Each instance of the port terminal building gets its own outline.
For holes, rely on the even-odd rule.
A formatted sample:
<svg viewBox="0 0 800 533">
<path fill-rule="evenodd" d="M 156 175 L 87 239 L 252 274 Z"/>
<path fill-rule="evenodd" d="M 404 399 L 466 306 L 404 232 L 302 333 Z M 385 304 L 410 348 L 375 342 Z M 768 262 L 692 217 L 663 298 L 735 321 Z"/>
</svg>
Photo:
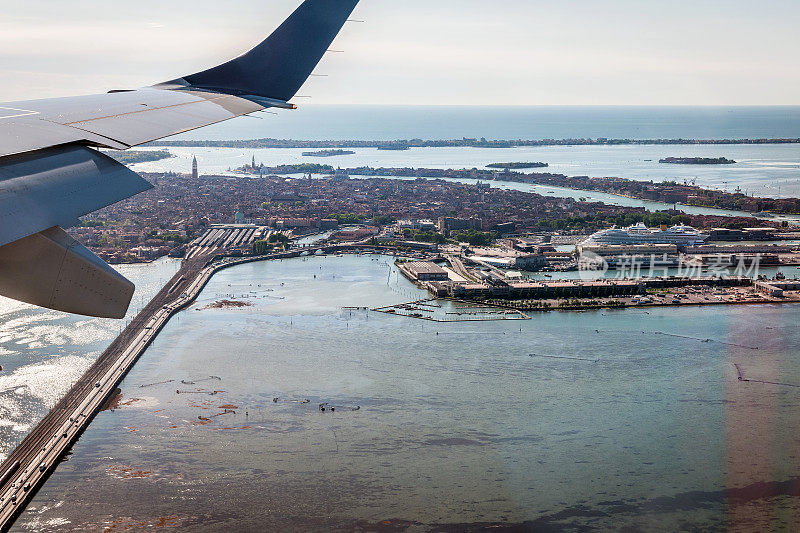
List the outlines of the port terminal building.
<svg viewBox="0 0 800 533">
<path fill-rule="evenodd" d="M 422 282 L 429 281 L 448 281 L 449 275 L 447 271 L 435 263 L 428 261 L 419 261 L 417 262 L 411 262 L 403 264 L 400 268 L 403 270 L 414 280 Z"/>
<path fill-rule="evenodd" d="M 637 244 L 625 245 L 603 244 L 595 244 L 578 244 L 577 249 L 579 254 L 592 253 L 602 257 L 608 257 L 638 255 L 678 255 L 678 247 L 674 244 Z"/>
<path fill-rule="evenodd" d="M 800 290 L 800 280 L 761 280 L 754 283 L 756 291 L 773 297 L 783 297 L 785 291 L 795 291 Z"/>
</svg>

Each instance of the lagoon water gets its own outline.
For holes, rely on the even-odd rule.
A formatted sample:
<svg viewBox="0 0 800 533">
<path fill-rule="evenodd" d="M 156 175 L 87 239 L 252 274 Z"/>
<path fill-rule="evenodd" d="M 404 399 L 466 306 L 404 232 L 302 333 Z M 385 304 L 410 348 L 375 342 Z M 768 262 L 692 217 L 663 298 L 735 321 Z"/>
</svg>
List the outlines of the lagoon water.
<svg viewBox="0 0 800 533">
<path fill-rule="evenodd" d="M 422 297 L 422 293 L 398 274 L 388 257 L 344 256 L 248 264 L 216 274 L 193 307 L 175 317 L 123 382 L 120 408 L 100 414 L 14 527 L 16 531 L 75 531 L 173 526 L 189 531 L 241 531 L 464 530 L 466 524 L 552 530 L 717 530 L 732 525 L 758 530 L 787 528 L 797 520 L 800 384 L 800 337 L 795 306 L 741 306 L 535 314 L 529 321 L 438 323 L 345 308 L 394 304 Z M 208 309 L 208 304 L 234 294 L 253 305 L 239 309 Z M 749 382 L 737 380 L 737 363 Z"/>
<path fill-rule="evenodd" d="M 537 314 L 528 321 L 439 324 L 342 307 L 391 305 L 421 297 L 421 293 L 398 275 L 389 258 L 346 257 L 249 264 L 217 274 L 191 309 L 176 316 L 124 381 L 120 408 L 100 414 L 15 526 L 15 531 L 76 531 L 173 526 L 198 531 L 460 530 L 465 524 L 542 529 L 712 530 L 735 524 L 752 530 L 787 529 L 798 520 L 798 423 L 800 330 L 795 306 L 739 306 Z M 800 108 L 333 108 L 312 106 L 264 120 L 242 119 L 182 136 L 191 139 L 261 138 L 336 139 L 458 138 L 675 137 L 695 138 L 800 137 Z M 553 172 L 649 179 L 695 179 L 700 184 L 772 196 L 800 195 L 800 157 L 797 145 L 761 146 L 549 147 L 511 150 L 425 149 L 396 152 L 357 149 L 354 156 L 324 159 L 303 158 L 298 150 L 256 150 L 256 160 L 271 164 L 313 161 L 345 166 L 475 167 L 506 160 L 545 160 Z M 68 316 L 0 298 L 0 453 L 7 454 L 119 332 L 119 322 Z M 135 166 L 141 172 L 189 171 L 192 154 L 197 154 L 202 174 L 221 173 L 251 161 L 253 150 L 172 149 L 177 158 Z M 152 264 L 118 267 L 138 284 L 132 314 L 178 269 L 177 261 L 165 259 Z M 664 204 L 520 184 L 492 185 L 659 209 Z M 671 156 L 727 156 L 741 162 L 733 167 L 681 167 L 658 165 L 658 157 Z M 232 294 L 254 305 L 240 309 L 203 309 Z M 750 382 L 737 380 L 737 364 Z M 338 408 L 320 412 L 321 402 Z"/>
<path fill-rule="evenodd" d="M 218 124 L 182 134 L 176 139 L 224 140 L 268 138 L 318 140 L 341 140 L 364 139 L 368 140 L 485 138 L 490 139 L 562 139 L 577 138 L 646 139 L 721 139 L 800 138 L 800 106 L 503 106 L 489 105 L 467 106 L 406 106 L 310 105 L 301 100 L 296 111 L 277 110 L 274 114 L 264 113 L 254 115 L 262 119 L 243 118 Z"/>
<path fill-rule="evenodd" d="M 467 137 L 498 139 L 555 139 L 580 138 L 651 139 L 674 138 L 695 139 L 800 138 L 800 107 L 479 107 L 311 106 L 292 112 L 261 115 L 265 120 L 243 118 L 177 136 L 183 140 L 219 140 L 273 138 L 311 140 L 334 140 L 449 139 Z M 480 168 L 490 163 L 521 161 L 542 161 L 550 165 L 547 171 L 569 175 L 612 176 L 641 180 L 695 180 L 698 185 L 731 190 L 738 187 L 750 194 L 771 197 L 800 195 L 800 144 L 783 145 L 552 146 L 503 149 L 445 148 L 423 148 L 400 152 L 371 149 L 355 149 L 355 155 L 326 158 L 302 157 L 302 149 L 245 150 L 237 149 L 171 148 L 177 159 L 136 165 L 134 169 L 145 172 L 190 172 L 192 155 L 197 156 L 203 174 L 224 174 L 249 162 L 253 157 L 267 165 L 314 162 L 344 167 L 367 166 L 377 167 Z M 658 164 L 658 159 L 669 157 L 726 157 L 737 161 L 737 165 L 723 166 Z"/>
<path fill-rule="evenodd" d="M 356 148 L 353 155 L 330 157 L 302 157 L 303 149 L 266 149 L 196 148 L 170 147 L 169 151 L 177 157 L 159 161 L 137 164 L 133 168 L 140 172 L 190 172 L 192 157 L 197 156 L 201 174 L 232 174 L 232 170 L 249 163 L 253 157 L 268 166 L 303 163 L 318 163 L 347 168 L 364 166 L 379 167 L 450 168 L 481 168 L 490 163 L 524 161 L 542 161 L 551 165 L 542 171 L 574 176 L 585 175 L 596 177 L 610 176 L 657 182 L 668 180 L 695 182 L 699 185 L 732 191 L 738 187 L 749 194 L 770 197 L 800 196 L 800 144 L 781 145 L 581 146 L 525 147 L 502 149 L 470 148 L 414 148 L 407 151 L 386 151 Z M 737 161 L 737 165 L 671 165 L 658 163 L 659 159 L 670 156 L 713 157 L 728 157 Z"/>
<path fill-rule="evenodd" d="M 120 332 L 120 321 L 81 317 L 35 307 L 0 297 L 0 363 L 2 367 L 0 374 L 0 459 L 4 459 L 9 453 L 68 390 Z M 136 284 L 136 291 L 128 315 L 128 319 L 136 314 L 178 270 L 179 261 L 165 258 L 151 264 L 121 265 L 116 268 Z"/>
<path fill-rule="evenodd" d="M 542 170 L 570 175 L 615 176 L 657 181 L 668 179 L 693 182 L 703 186 L 731 191 L 738 187 L 750 194 L 768 197 L 800 196 L 800 145 L 727 145 L 723 146 L 692 146 L 554 147 L 498 149 L 454 148 L 423 148 L 400 152 L 371 149 L 354 149 L 355 155 L 327 158 L 302 157 L 303 149 L 265 149 L 193 148 L 169 147 L 174 157 L 164 160 L 133 165 L 137 172 L 170 172 L 185 173 L 190 169 L 193 157 L 197 157 L 202 174 L 243 176 L 233 171 L 254 159 L 269 166 L 313 162 L 348 168 L 364 166 L 379 167 L 454 168 L 481 168 L 492 162 L 531 161 L 548 161 L 551 166 Z M 673 208 L 672 204 L 637 199 L 606 193 L 502 181 L 490 181 L 492 187 L 521 190 L 545 195 L 606 203 L 612 205 L 639 207 L 652 211 Z M 739 154 L 738 165 L 728 166 L 682 165 L 660 165 L 657 160 L 678 149 L 683 155 L 718 157 L 721 152 Z M 724 216 L 753 216 L 743 211 L 679 205 L 678 208 L 689 214 L 708 214 Z M 800 222 L 800 217 L 793 215 L 778 215 L 777 220 L 786 220 L 793 224 Z M 477 183 L 473 178 L 445 179 L 450 182 Z M 350 176 L 357 179 L 365 176 Z"/>
</svg>

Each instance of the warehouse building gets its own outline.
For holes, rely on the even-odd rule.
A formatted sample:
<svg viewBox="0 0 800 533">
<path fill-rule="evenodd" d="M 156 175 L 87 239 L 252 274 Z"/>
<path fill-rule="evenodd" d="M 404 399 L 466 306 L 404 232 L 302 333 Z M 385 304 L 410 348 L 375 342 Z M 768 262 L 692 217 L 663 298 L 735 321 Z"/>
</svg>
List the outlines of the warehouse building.
<svg viewBox="0 0 800 533">
<path fill-rule="evenodd" d="M 446 281 L 449 279 L 448 272 L 433 262 L 423 261 L 421 262 L 411 262 L 404 265 L 403 266 L 410 275 L 415 279 L 419 281 Z"/>
</svg>

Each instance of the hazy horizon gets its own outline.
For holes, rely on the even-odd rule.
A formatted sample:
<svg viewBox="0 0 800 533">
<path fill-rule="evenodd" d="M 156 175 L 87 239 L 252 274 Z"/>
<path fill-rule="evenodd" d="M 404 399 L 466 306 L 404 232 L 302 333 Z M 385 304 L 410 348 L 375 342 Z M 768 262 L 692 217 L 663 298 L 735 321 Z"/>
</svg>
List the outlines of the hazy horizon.
<svg viewBox="0 0 800 533">
<path fill-rule="evenodd" d="M 317 104 L 504 105 L 792 106 L 800 105 L 800 76 L 795 61 L 800 35 L 796 30 L 800 5 L 782 0 L 755 4 L 745 1 L 679 0 L 666 7 L 627 0 L 577 1 L 557 5 L 527 0 L 507 0 L 491 5 L 478 0 L 440 0 L 436 3 L 408 0 L 400 4 L 362 0 L 352 18 L 366 23 L 348 23 L 332 48 L 345 53 L 328 54 L 316 72 L 328 77 L 313 77 L 300 92 Z M 258 43 L 298 6 L 301 0 L 272 0 L 266 4 L 242 0 L 231 0 L 223 5 L 209 0 L 178 0 L 167 4 L 146 0 L 127 6 L 122 15 L 117 6 L 96 0 L 86 0 L 78 5 L 47 0 L 33 0 L 8 6 L 0 26 L 0 54 L 4 83 L 0 102 L 103 92 L 112 89 L 141 87 L 194 72 L 234 57 Z"/>
</svg>

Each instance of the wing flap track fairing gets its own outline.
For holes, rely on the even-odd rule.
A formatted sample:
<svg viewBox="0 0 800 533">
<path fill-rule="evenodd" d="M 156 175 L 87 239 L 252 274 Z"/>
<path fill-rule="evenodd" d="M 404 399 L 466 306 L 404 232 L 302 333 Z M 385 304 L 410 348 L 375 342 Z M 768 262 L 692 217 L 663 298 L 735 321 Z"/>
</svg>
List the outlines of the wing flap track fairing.
<svg viewBox="0 0 800 533">
<path fill-rule="evenodd" d="M 61 228 L 55 227 L 0 247 L 0 294 L 26 303 L 70 313 L 117 319 L 124 318 L 135 290 L 134 285 L 97 256 L 72 238 Z"/>
<path fill-rule="evenodd" d="M 115 160 L 95 150 L 82 146 L 72 145 L 0 159 L 0 246 L 56 226 L 74 226 L 80 217 L 151 188 L 150 184 L 137 174 Z"/>
</svg>

